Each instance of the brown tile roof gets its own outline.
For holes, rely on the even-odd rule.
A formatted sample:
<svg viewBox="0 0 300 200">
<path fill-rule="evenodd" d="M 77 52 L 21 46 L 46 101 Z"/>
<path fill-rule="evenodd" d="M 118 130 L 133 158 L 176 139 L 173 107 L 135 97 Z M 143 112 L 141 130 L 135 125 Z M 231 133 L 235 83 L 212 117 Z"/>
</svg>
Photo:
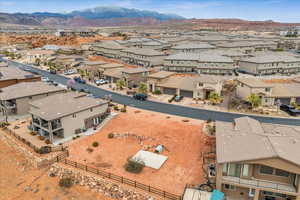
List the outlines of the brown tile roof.
<svg viewBox="0 0 300 200">
<path fill-rule="evenodd" d="M 216 135 L 217 157 L 217 162 L 221 163 L 238 162 L 272 158 L 280 158 L 291 162 L 300 166 L 300 159 L 299 155 L 300 151 L 299 144 L 300 146 L 300 127 L 269 124 L 263 124 L 252 118 L 245 117 L 235 119 L 233 123 L 223 122 L 216 121 Z"/>
<path fill-rule="evenodd" d="M 16 99 L 24 97 L 32 96 L 49 93 L 61 91 L 64 91 L 64 89 L 60 87 L 58 87 L 41 82 L 24 82 L 6 87 L 1 89 L 2 91 L 0 94 L 0 99 L 3 100 L 7 100 Z"/>
<path fill-rule="evenodd" d="M 94 107 L 102 105 L 107 103 L 106 101 L 85 96 L 87 95 L 85 94 L 73 92 L 68 93 L 52 95 L 42 99 L 34 101 L 31 104 L 32 106 L 30 111 L 28 112 L 34 115 L 38 116 L 47 121 L 56 119 L 86 110 Z"/>
</svg>

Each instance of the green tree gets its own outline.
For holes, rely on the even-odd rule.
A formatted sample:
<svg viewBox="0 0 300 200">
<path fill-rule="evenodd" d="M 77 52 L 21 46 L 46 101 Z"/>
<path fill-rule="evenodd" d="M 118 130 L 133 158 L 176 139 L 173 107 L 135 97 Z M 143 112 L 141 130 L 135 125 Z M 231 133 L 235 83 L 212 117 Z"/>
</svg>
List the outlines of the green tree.
<svg viewBox="0 0 300 200">
<path fill-rule="evenodd" d="M 253 109 L 259 107 L 261 104 L 261 98 L 256 94 L 251 94 L 247 99 L 249 103 L 251 103 L 252 110 Z"/>
<path fill-rule="evenodd" d="M 219 94 L 215 92 L 211 92 L 209 95 L 208 99 L 213 105 L 218 104 L 222 102 L 222 98 Z"/>
<path fill-rule="evenodd" d="M 146 94 L 148 90 L 147 85 L 144 83 L 140 83 L 138 90 L 140 93 Z"/>
<path fill-rule="evenodd" d="M 116 83 L 117 88 L 121 90 L 126 86 L 126 84 L 124 80 L 118 80 Z"/>
</svg>

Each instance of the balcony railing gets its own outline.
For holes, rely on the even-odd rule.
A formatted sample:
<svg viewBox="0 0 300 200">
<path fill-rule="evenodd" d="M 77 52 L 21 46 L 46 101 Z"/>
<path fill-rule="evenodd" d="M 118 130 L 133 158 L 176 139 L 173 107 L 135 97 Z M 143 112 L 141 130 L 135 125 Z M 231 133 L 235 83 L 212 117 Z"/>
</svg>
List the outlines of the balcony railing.
<svg viewBox="0 0 300 200">
<path fill-rule="evenodd" d="M 253 179 L 243 179 L 238 177 L 224 176 L 222 178 L 223 182 L 225 182 L 229 184 L 232 183 L 246 186 L 251 187 L 270 189 L 279 191 L 283 191 L 293 193 L 297 193 L 297 191 L 295 187 L 291 184 L 288 184 L 275 182 L 263 180 Z"/>
</svg>

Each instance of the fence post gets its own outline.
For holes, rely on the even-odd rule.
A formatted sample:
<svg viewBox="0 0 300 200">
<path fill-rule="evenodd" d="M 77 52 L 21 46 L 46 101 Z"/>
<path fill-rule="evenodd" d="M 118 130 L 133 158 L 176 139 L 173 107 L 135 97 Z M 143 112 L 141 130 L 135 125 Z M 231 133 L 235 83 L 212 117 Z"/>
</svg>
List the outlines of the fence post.
<svg viewBox="0 0 300 200">
<path fill-rule="evenodd" d="M 97 175 L 99 175 L 99 169 L 97 169 Z"/>
<path fill-rule="evenodd" d="M 85 169 L 87 172 L 87 165 L 85 165 Z"/>
<path fill-rule="evenodd" d="M 150 184 L 148 187 L 148 190 L 150 193 L 151 189 Z"/>
<path fill-rule="evenodd" d="M 75 168 L 77 168 L 77 162 L 75 162 Z"/>
<path fill-rule="evenodd" d="M 59 162 L 59 157 L 57 155 L 56 158 L 57 162 Z"/>
<path fill-rule="evenodd" d="M 165 191 L 163 191 L 163 196 L 165 199 Z"/>
<path fill-rule="evenodd" d="M 136 189 L 136 181 L 134 181 L 134 185 Z"/>
<path fill-rule="evenodd" d="M 121 178 L 121 182 L 123 185 L 123 175 Z"/>
</svg>

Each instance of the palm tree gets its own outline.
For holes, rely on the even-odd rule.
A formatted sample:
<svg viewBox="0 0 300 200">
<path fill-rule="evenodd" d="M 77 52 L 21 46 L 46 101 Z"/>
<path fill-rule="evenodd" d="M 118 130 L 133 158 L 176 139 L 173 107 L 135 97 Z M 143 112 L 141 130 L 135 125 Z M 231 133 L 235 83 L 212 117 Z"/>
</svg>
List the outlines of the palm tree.
<svg viewBox="0 0 300 200">
<path fill-rule="evenodd" d="M 261 98 L 256 94 L 252 94 L 247 98 L 248 102 L 252 103 L 251 104 L 252 109 L 259 107 L 261 104 Z"/>
<path fill-rule="evenodd" d="M 120 81 L 119 79 L 116 83 L 117 88 L 121 90 L 126 86 L 126 85 L 125 81 L 120 79 Z"/>
<path fill-rule="evenodd" d="M 222 98 L 219 94 L 215 92 L 211 92 L 209 95 L 208 100 L 209 98 L 209 100 L 213 105 L 218 104 L 222 102 Z"/>
<path fill-rule="evenodd" d="M 146 94 L 148 90 L 147 85 L 144 83 L 140 83 L 138 90 L 140 93 Z"/>
</svg>

